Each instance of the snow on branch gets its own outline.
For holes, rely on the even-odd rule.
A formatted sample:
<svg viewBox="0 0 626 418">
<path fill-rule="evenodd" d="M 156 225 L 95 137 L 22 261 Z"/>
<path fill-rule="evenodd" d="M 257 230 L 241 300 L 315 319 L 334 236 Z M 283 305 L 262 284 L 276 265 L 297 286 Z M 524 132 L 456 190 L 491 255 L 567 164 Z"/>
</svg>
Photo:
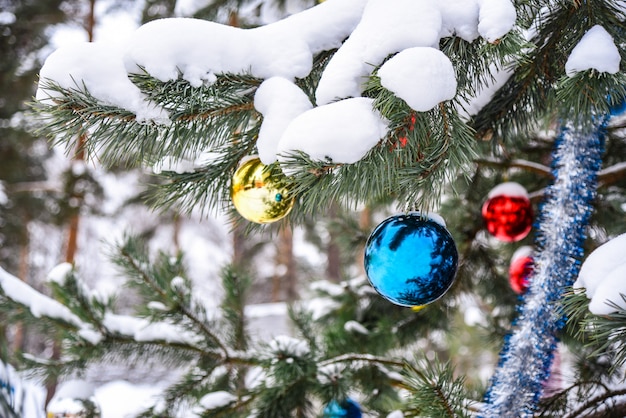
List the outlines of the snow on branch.
<svg viewBox="0 0 626 418">
<path fill-rule="evenodd" d="M 92 326 L 84 322 L 67 307 L 59 302 L 37 291 L 27 284 L 18 278 L 10 274 L 0 267 L 0 290 L 5 297 L 20 305 L 28 309 L 34 318 L 48 318 L 65 323 L 78 329 L 81 336 L 93 343 L 97 343 L 99 334 L 94 330 Z"/>
<path fill-rule="evenodd" d="M 459 0 L 444 2 L 433 0 L 329 0 L 274 23 L 251 29 L 241 29 L 199 19 L 177 18 L 155 20 L 140 27 L 128 41 L 124 50 L 97 44 L 72 45 L 55 51 L 47 60 L 40 72 L 41 81 L 36 96 L 40 103 L 53 105 L 63 89 L 75 90 L 81 86 L 103 104 L 113 105 L 136 114 L 138 122 L 173 123 L 167 106 L 148 100 L 147 94 L 131 81 L 130 74 L 147 74 L 163 82 L 182 79 L 195 88 L 214 84 L 222 74 L 247 74 L 262 80 L 280 77 L 290 82 L 309 76 L 313 68 L 315 54 L 338 48 L 323 71 L 314 95 L 317 107 L 331 106 L 337 100 L 353 100 L 361 97 L 374 70 L 390 56 L 398 54 L 399 58 L 381 68 L 381 82 L 416 111 L 428 111 L 442 102 L 454 99 L 457 92 L 456 74 L 450 59 L 438 50 L 441 38 L 452 36 L 471 42 L 480 37 L 493 44 L 513 28 L 517 14 L 511 0 Z M 303 138 L 310 132 L 318 133 L 316 126 L 331 126 L 330 132 L 345 130 L 346 118 L 333 117 L 335 108 L 320 113 L 310 106 L 294 86 L 287 86 L 288 97 L 297 101 L 297 106 L 267 104 L 266 95 L 260 94 L 254 104 L 264 113 L 258 151 L 266 164 L 275 161 L 278 153 L 309 152 L 311 141 Z M 315 159 L 352 162 L 360 160 L 384 136 L 358 135 L 355 141 L 334 141 L 317 144 Z M 368 108 L 372 121 L 386 132 L 387 127 L 373 108 Z M 320 124 L 319 115 L 330 117 Z M 298 117 L 310 113 L 315 116 L 302 119 Z M 61 88 L 51 89 L 53 82 Z M 270 134 L 280 137 L 267 139 Z M 317 142 L 326 137 L 319 135 Z"/>
</svg>

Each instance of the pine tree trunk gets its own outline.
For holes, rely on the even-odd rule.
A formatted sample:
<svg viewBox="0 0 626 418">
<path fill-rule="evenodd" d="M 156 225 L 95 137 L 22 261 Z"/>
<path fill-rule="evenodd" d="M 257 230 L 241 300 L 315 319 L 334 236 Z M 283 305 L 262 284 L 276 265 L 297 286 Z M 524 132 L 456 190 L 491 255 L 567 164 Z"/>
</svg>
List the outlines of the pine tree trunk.
<svg viewBox="0 0 626 418">
<path fill-rule="evenodd" d="M 336 242 L 336 234 L 331 231 L 329 235 L 330 237 L 326 250 L 327 254 L 327 260 L 326 273 L 327 279 L 336 283 L 341 280 L 341 256 L 339 247 Z M 337 215 L 337 204 L 333 203 L 329 209 L 329 216 L 332 222 L 334 221 Z"/>
<path fill-rule="evenodd" d="M 29 258 L 29 253 L 28 222 L 25 220 L 26 241 L 20 246 L 19 259 L 18 276 L 22 281 L 27 282 L 27 279 L 29 270 L 28 266 Z M 14 353 L 19 351 L 23 348 L 24 332 L 24 324 L 20 322 L 15 324 L 15 332 L 12 344 L 11 351 Z"/>
<path fill-rule="evenodd" d="M 293 231 L 288 225 L 281 228 L 278 235 L 276 262 L 276 270 L 273 278 L 272 295 L 272 302 L 276 302 L 280 300 L 281 288 L 284 288 L 284 299 L 288 302 L 293 302 L 298 298 L 297 279 L 295 269 L 295 262 L 293 254 Z"/>
<path fill-rule="evenodd" d="M 367 231 L 371 230 L 372 219 L 371 218 L 371 211 L 369 207 L 365 207 L 361 212 L 359 216 L 359 229 L 362 231 Z M 355 263 L 356 267 L 357 265 L 359 275 L 365 275 L 364 262 L 364 258 L 365 242 L 356 250 Z"/>
</svg>

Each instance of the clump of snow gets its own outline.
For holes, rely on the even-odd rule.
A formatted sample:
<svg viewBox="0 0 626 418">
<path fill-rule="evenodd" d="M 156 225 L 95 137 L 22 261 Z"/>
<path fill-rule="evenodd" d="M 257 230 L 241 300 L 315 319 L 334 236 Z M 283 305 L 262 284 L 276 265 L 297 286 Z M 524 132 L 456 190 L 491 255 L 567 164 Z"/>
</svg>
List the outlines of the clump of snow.
<svg viewBox="0 0 626 418">
<path fill-rule="evenodd" d="M 57 283 L 63 285 L 73 269 L 73 265 L 71 263 L 65 262 L 56 266 L 48 273 L 47 277 L 47 281 Z"/>
<path fill-rule="evenodd" d="M 417 2 L 413 0 L 369 0 L 359 23 L 350 36 L 329 62 L 320 80 L 316 93 L 317 104 L 322 105 L 343 98 L 360 96 L 363 89 L 363 84 L 376 65 L 380 64 L 387 56 L 407 48 L 418 46 L 435 46 L 440 38 L 442 19 L 439 10 L 430 2 Z"/>
<path fill-rule="evenodd" d="M 107 312 L 103 320 L 103 323 L 107 330 L 121 334 L 132 338 L 137 341 L 163 341 L 195 345 L 202 339 L 197 335 L 168 322 L 151 322 L 145 319 L 123 315 L 119 315 Z"/>
<path fill-rule="evenodd" d="M 514 182 L 505 182 L 496 186 L 490 190 L 487 197 L 490 198 L 498 196 L 519 197 L 523 197 L 528 198 L 529 196 L 527 190 L 523 186 L 518 183 Z"/>
<path fill-rule="evenodd" d="M 172 289 L 178 292 L 185 293 L 188 291 L 185 279 L 179 276 L 176 276 L 171 280 L 170 285 Z"/>
<path fill-rule="evenodd" d="M 12 24 L 17 20 L 16 15 L 9 11 L 0 11 L 0 24 L 8 26 Z"/>
<path fill-rule="evenodd" d="M 311 314 L 313 320 L 318 320 L 324 317 L 334 311 L 340 307 L 340 303 L 331 299 L 327 298 L 313 298 L 308 301 L 305 307 L 307 311 Z"/>
<path fill-rule="evenodd" d="M 369 330 L 359 322 L 352 320 L 348 320 L 344 325 L 344 330 L 348 332 L 352 332 L 359 333 L 364 335 L 368 335 L 369 334 Z"/>
<path fill-rule="evenodd" d="M 289 79 L 306 76 L 311 70 L 313 54 L 330 47 L 337 47 L 350 32 L 358 20 L 364 1 L 360 0 L 331 1 L 274 23 L 254 29 L 243 29 L 197 19 L 177 18 L 155 20 L 140 27 L 131 39 L 125 57 L 128 72 L 137 72 L 137 66 L 144 67 L 150 74 L 163 81 L 175 80 L 181 72 L 182 77 L 196 87 L 211 81 L 215 74 L 248 72 L 260 78 L 279 76 Z"/>
<path fill-rule="evenodd" d="M 314 108 L 298 116 L 290 123 L 280 140 L 277 151 L 280 159 L 292 151 L 302 151 L 308 154 L 312 159 L 350 164 L 358 161 L 386 135 L 388 123 L 373 107 L 373 99 L 357 97 Z"/>
<path fill-rule="evenodd" d="M 589 310 L 596 315 L 606 315 L 618 310 L 609 304 L 609 301 L 622 309 L 626 310 L 626 279 L 626 257 L 626 233 L 608 241 L 593 251 L 587 258 L 582 265 L 577 279 L 573 286 L 577 289 L 584 288 L 587 296 L 590 300 Z"/>
<path fill-rule="evenodd" d="M 495 42 L 511 30 L 515 23 L 516 17 L 516 11 L 514 6 L 510 0 L 478 0 L 479 8 L 479 18 L 478 31 L 483 38 L 490 42 Z"/>
<path fill-rule="evenodd" d="M 404 418 L 404 414 L 401 411 L 397 410 L 395 411 L 393 411 L 387 415 L 387 418 Z"/>
<path fill-rule="evenodd" d="M 615 74 L 619 71 L 619 67 L 621 58 L 618 50 L 611 35 L 601 25 L 595 25 L 585 33 L 583 37 L 574 48 L 569 56 L 565 66 L 566 74 L 571 77 L 579 72 L 594 69 L 600 72 Z"/>
<path fill-rule="evenodd" d="M 323 365 L 317 369 L 317 373 L 316 378 L 321 384 L 326 385 L 335 383 L 342 375 L 344 371 L 345 367 L 339 364 L 335 363 Z"/>
<path fill-rule="evenodd" d="M 276 154 L 279 141 L 287 127 L 296 117 L 312 108 L 312 104 L 306 94 L 292 82 L 282 77 L 273 77 L 264 81 L 256 91 L 254 101 L 255 107 L 265 118 L 258 134 L 257 145 L 260 161 L 267 165 L 276 161 Z"/>
<path fill-rule="evenodd" d="M 147 100 L 144 94 L 129 79 L 119 51 L 110 45 L 97 43 L 77 43 L 60 48 L 51 54 L 40 71 L 40 77 L 42 81 L 53 81 L 67 89 L 82 90 L 86 89 L 92 95 L 104 103 L 121 107 L 135 113 L 139 121 L 153 120 L 162 123 L 167 123 L 167 117 L 163 110 Z M 54 97 L 59 97 L 60 93 L 47 89 L 42 88 L 41 83 L 35 98 L 45 103 L 54 104 Z"/>
<path fill-rule="evenodd" d="M 517 12 L 510 0 L 484 0 L 448 2 L 434 1 L 392 0 L 371 0 L 367 3 L 360 22 L 348 39 L 330 61 L 320 81 L 316 94 L 317 104 L 325 104 L 341 98 L 360 96 L 363 89 L 363 84 L 375 66 L 380 64 L 387 56 L 412 47 L 436 47 L 441 37 L 456 34 L 466 40 L 473 41 L 479 34 L 490 42 L 495 42 L 514 27 Z"/>
<path fill-rule="evenodd" d="M 204 395 L 199 401 L 201 406 L 206 409 L 214 409 L 226 406 L 231 403 L 237 400 L 236 396 L 228 392 L 224 391 L 217 391 Z"/>
<path fill-rule="evenodd" d="M 1 180 L 0 182 L 0 205 L 6 205 L 9 201 L 8 197 L 6 193 L 4 184 Z"/>
<path fill-rule="evenodd" d="M 298 339 L 284 335 L 276 336 L 269 344 L 269 348 L 275 353 L 286 354 L 296 357 L 301 357 L 309 354 L 310 350 L 308 345 L 306 341 Z"/>
<path fill-rule="evenodd" d="M 439 50 L 429 47 L 416 47 L 406 49 L 396 55 L 384 64 L 378 71 L 382 86 L 393 92 L 398 97 L 402 99 L 414 110 L 423 112 L 431 109 L 441 102 L 455 98 L 457 83 L 453 66 L 448 57 Z"/>
<path fill-rule="evenodd" d="M 0 289 L 6 297 L 29 308 L 32 315 L 37 318 L 45 316 L 62 320 L 67 322 L 81 329 L 85 328 L 90 329 L 90 326 L 83 322 L 64 305 L 38 292 L 29 285 L 0 268 Z"/>
<path fill-rule="evenodd" d="M 314 282 L 309 286 L 311 290 L 323 292 L 331 296 L 339 296 L 344 293 L 345 293 L 345 289 L 342 285 L 331 282 L 327 280 L 319 280 Z"/>
<path fill-rule="evenodd" d="M 97 405 L 94 395 L 95 391 L 95 387 L 92 383 L 82 380 L 71 380 L 61 384 L 53 397 L 47 407 L 48 414 L 78 414 L 86 412 L 84 401 L 90 401 Z"/>
<path fill-rule="evenodd" d="M 102 418 L 124 418 L 137 416 L 146 409 L 155 406 L 156 400 L 163 390 L 163 382 L 152 382 L 149 384 L 132 384 L 123 380 L 113 380 L 95 389 L 95 397 L 101 409 L 102 414 Z"/>
<path fill-rule="evenodd" d="M 151 301 L 146 304 L 148 309 L 156 311 L 167 311 L 168 309 L 166 305 L 161 302 L 157 301 Z"/>
</svg>

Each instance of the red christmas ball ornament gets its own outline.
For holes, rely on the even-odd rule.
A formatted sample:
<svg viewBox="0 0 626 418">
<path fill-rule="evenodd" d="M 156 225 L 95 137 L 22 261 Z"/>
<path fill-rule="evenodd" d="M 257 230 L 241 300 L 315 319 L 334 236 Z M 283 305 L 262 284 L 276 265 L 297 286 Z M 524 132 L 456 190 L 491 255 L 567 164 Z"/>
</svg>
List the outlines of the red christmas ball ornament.
<svg viewBox="0 0 626 418">
<path fill-rule="evenodd" d="M 533 220 L 532 206 L 527 192 L 524 187 L 517 183 L 513 182 L 506 182 L 497 186 L 490 191 L 487 198 L 482 208 L 482 216 L 489 233 L 498 239 L 507 242 L 515 242 L 520 240 L 527 236 L 531 229 Z"/>
<path fill-rule="evenodd" d="M 518 294 L 524 294 L 528 288 L 529 284 L 529 278 L 533 270 L 532 247 L 528 246 L 524 246 L 516 250 L 511 259 L 509 270 L 509 282 L 512 289 Z"/>
</svg>

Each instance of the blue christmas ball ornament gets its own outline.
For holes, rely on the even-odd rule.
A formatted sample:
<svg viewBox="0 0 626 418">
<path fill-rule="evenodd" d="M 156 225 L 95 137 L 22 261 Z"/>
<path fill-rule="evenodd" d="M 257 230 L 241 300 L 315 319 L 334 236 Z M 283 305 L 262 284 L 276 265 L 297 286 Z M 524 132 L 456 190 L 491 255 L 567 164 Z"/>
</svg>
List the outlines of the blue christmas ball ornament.
<svg viewBox="0 0 626 418">
<path fill-rule="evenodd" d="M 396 215 L 386 219 L 373 230 L 366 243 L 364 262 L 366 274 L 371 284 L 378 293 L 395 304 L 408 307 L 421 306 L 439 299 L 453 284 L 458 264 L 458 254 L 456 246 L 442 219 L 437 216 L 426 217 L 416 212 L 406 214 Z"/>
<path fill-rule="evenodd" d="M 333 400 L 326 406 L 323 412 L 323 418 L 361 418 L 362 414 L 361 409 L 359 404 L 353 400 L 348 397 L 345 401 L 340 402 Z"/>
</svg>

